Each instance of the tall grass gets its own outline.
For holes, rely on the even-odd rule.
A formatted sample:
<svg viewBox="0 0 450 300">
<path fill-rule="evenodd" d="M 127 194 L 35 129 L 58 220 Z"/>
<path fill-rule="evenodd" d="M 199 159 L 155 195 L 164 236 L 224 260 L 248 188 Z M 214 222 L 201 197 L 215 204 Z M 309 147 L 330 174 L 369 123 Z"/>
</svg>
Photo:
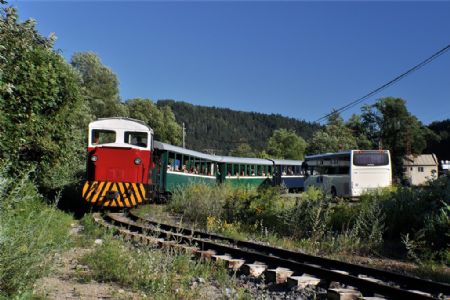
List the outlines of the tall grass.
<svg viewBox="0 0 450 300">
<path fill-rule="evenodd" d="M 236 237 L 257 237 L 266 240 L 275 240 L 279 238 L 289 239 L 309 252 L 328 254 L 339 252 L 351 254 L 372 254 L 379 255 L 385 253 L 387 245 L 395 244 L 404 252 L 396 254 L 412 257 L 411 250 L 417 258 L 439 261 L 449 264 L 450 250 L 450 179 L 445 177 L 432 182 L 426 187 L 416 188 L 402 187 L 377 190 L 363 195 L 358 203 L 334 203 L 323 194 L 321 190 L 310 188 L 302 194 L 300 199 L 295 200 L 280 196 L 275 188 L 258 189 L 234 188 L 225 185 L 212 187 L 204 185 L 193 185 L 176 192 L 170 205 L 171 209 L 183 214 L 185 218 L 196 221 L 207 228 Z"/>
<path fill-rule="evenodd" d="M 34 184 L 25 176 L 12 179 L 5 176 L 4 172 L 0 172 L 0 292 L 0 296 L 7 298 L 27 294 L 36 279 L 44 275 L 49 271 L 53 254 L 64 249 L 70 244 L 69 231 L 70 225 L 73 220 L 71 217 L 44 203 Z"/>
<path fill-rule="evenodd" d="M 192 285 L 193 279 L 202 277 L 205 283 L 213 280 L 217 282 L 220 287 L 235 287 L 233 279 L 229 277 L 226 268 L 220 265 L 192 260 L 189 255 L 169 250 L 161 250 L 147 247 L 135 248 L 117 239 L 112 238 L 112 235 L 103 235 L 103 244 L 99 246 L 92 252 L 84 256 L 79 262 L 89 267 L 90 272 L 81 274 L 80 278 L 88 281 L 92 279 L 105 282 L 115 282 L 123 286 L 129 287 L 135 290 L 140 290 L 155 299 L 197 299 L 201 296 L 199 288 Z"/>
</svg>

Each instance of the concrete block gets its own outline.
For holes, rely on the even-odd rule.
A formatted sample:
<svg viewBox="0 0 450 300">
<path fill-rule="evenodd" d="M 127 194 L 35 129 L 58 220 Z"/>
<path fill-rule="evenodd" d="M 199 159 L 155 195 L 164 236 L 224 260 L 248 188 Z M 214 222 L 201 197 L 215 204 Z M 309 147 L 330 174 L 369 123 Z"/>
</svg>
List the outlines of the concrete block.
<svg viewBox="0 0 450 300">
<path fill-rule="evenodd" d="M 265 276 L 266 282 L 276 282 L 277 284 L 281 284 L 286 282 L 288 277 L 292 275 L 294 272 L 289 269 L 279 267 L 275 269 L 269 269 L 264 272 Z"/>
<path fill-rule="evenodd" d="M 228 267 L 233 270 L 236 271 L 240 269 L 244 264 L 245 262 L 245 260 L 241 259 L 231 259 L 229 262 Z"/>
<path fill-rule="evenodd" d="M 201 258 L 207 259 L 211 259 L 213 255 L 216 255 L 216 252 L 213 250 L 201 250 L 203 251 L 198 251 L 197 253 L 200 257 Z"/>
<path fill-rule="evenodd" d="M 287 283 L 289 288 L 297 287 L 300 288 L 304 288 L 309 285 L 316 286 L 322 281 L 318 278 L 310 275 L 305 274 L 301 276 L 289 276 L 287 279 Z"/>
<path fill-rule="evenodd" d="M 226 255 L 212 255 L 212 259 L 215 261 L 219 262 L 224 261 L 228 263 L 232 258 L 230 257 L 232 256 Z"/>
<path fill-rule="evenodd" d="M 244 264 L 242 267 L 242 272 L 247 275 L 253 276 L 254 277 L 258 277 L 267 269 L 267 265 L 260 263 L 255 263 L 253 264 Z"/>
<path fill-rule="evenodd" d="M 335 289 L 328 289 L 327 295 L 327 299 L 332 300 L 354 300 L 359 299 L 362 295 L 359 291 L 351 289 L 345 289 L 337 288 Z"/>
</svg>

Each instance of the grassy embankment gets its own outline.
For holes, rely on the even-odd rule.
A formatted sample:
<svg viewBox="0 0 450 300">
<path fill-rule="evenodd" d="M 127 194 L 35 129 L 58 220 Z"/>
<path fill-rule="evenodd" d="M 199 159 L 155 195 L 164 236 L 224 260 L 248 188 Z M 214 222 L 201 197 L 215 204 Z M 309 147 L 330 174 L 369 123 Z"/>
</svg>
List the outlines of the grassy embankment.
<svg viewBox="0 0 450 300">
<path fill-rule="evenodd" d="M 93 224 L 91 216 L 87 214 L 80 222 L 84 229 L 78 234 L 73 234 L 73 225 L 79 222 L 70 215 L 62 212 L 47 203 L 26 176 L 19 180 L 12 180 L 0 175 L 0 225 L 0 299 L 45 299 L 46 295 L 34 294 L 33 285 L 38 279 L 51 274 L 56 267 L 54 258 L 62 255 L 70 248 L 81 248 L 90 250 L 77 262 L 87 267 L 76 273 L 76 282 L 112 282 L 130 291 L 136 291 L 151 298 L 170 299 L 180 298 L 189 299 L 198 298 L 199 294 L 207 292 L 221 294 L 228 288 L 243 297 L 245 292 L 237 287 L 234 279 L 228 276 L 227 270 L 221 265 L 200 262 L 191 259 L 189 255 L 167 250 L 161 250 L 149 247 L 136 247 L 113 237 L 112 233 L 107 232 Z M 194 278 L 202 278 L 202 284 L 192 284 Z M 93 242 L 97 239 L 103 239 L 99 246 Z"/>
<path fill-rule="evenodd" d="M 282 197 L 276 189 L 233 188 L 226 185 L 211 187 L 204 185 L 193 185 L 177 191 L 166 208 L 144 207 L 139 213 L 167 220 L 168 214 L 175 215 L 191 226 L 227 235 L 234 238 L 256 240 L 283 247 L 350 261 L 374 264 L 379 267 L 406 272 L 440 281 L 450 282 L 450 252 L 449 248 L 450 236 L 450 178 L 442 178 L 425 187 L 417 188 L 396 187 L 377 191 L 363 196 L 358 203 L 336 202 L 324 196 L 322 192 L 316 189 L 310 189 L 297 198 Z"/>
</svg>

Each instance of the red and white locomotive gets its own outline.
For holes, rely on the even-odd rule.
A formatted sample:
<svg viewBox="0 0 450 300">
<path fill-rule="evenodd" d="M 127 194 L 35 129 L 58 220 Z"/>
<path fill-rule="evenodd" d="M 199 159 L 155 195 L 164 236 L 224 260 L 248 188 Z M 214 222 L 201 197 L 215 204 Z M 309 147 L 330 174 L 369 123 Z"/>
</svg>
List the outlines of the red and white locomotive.
<svg viewBox="0 0 450 300">
<path fill-rule="evenodd" d="M 149 196 L 150 188 L 152 184 L 152 178 L 151 174 L 153 166 L 152 158 L 153 148 L 153 130 L 144 123 L 136 120 L 125 118 L 106 118 L 89 123 L 87 174 L 87 180 L 83 186 L 82 195 L 83 199 L 92 204 L 107 207 L 132 207 L 143 203 Z"/>
</svg>

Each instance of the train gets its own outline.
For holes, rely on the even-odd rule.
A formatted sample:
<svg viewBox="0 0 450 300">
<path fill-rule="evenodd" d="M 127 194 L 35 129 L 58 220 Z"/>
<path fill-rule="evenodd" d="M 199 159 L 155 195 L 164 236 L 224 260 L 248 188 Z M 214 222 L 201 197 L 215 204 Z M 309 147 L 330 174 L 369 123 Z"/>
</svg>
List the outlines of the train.
<svg viewBox="0 0 450 300">
<path fill-rule="evenodd" d="M 204 153 L 154 140 L 154 132 L 148 125 L 141 121 L 129 118 L 117 118 L 101 118 L 89 124 L 87 155 L 87 177 L 82 189 L 82 198 L 91 205 L 104 207 L 130 208 L 154 201 L 165 201 L 178 188 L 194 183 L 202 183 L 211 185 L 227 183 L 233 186 L 248 186 L 279 185 L 291 190 L 303 190 L 305 177 L 304 162 L 299 160 L 285 160 L 265 158 L 251 158 L 215 155 Z"/>
</svg>

